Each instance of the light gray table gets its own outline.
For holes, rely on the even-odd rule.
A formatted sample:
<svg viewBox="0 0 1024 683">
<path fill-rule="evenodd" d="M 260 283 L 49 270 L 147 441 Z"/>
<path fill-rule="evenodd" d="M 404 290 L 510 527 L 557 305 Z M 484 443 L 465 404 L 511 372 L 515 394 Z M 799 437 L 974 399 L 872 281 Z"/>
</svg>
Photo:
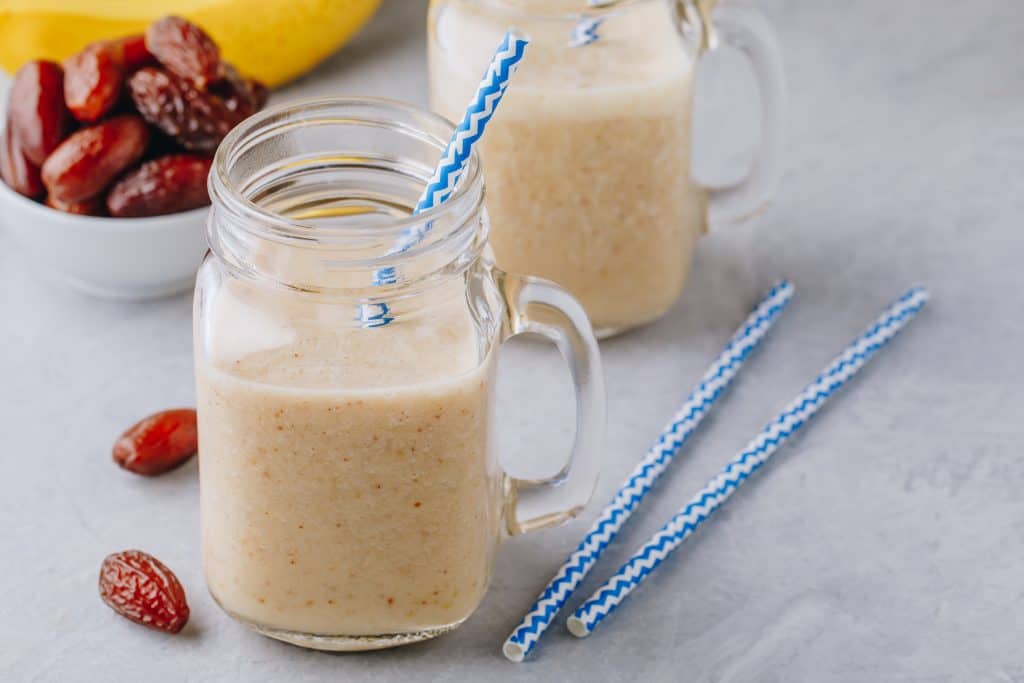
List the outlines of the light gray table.
<svg viewBox="0 0 1024 683">
<path fill-rule="evenodd" d="M 390 652 L 339 656 L 303 651 L 250 633 L 220 612 L 204 590 L 199 559 L 195 464 L 153 481 L 122 473 L 110 463 L 110 442 L 129 422 L 156 409 L 193 402 L 188 297 L 133 305 L 96 301 L 41 281 L 0 233 L 0 300 L 4 310 L 0 424 L 0 681 L 388 681 L 393 680 L 1024 681 L 1024 454 L 1021 266 L 1024 205 L 1024 8 L 1012 0 L 864 0 L 849 3 L 764 0 L 784 43 L 792 97 L 787 176 L 775 206 L 755 222 L 703 238 L 686 296 L 664 321 L 602 345 L 610 395 L 607 466 L 596 504 L 604 503 L 763 288 L 780 275 L 792 278 L 799 291 L 791 310 L 584 587 L 588 592 L 714 472 L 892 297 L 912 282 L 925 282 L 935 294 L 930 309 L 789 447 L 587 641 L 576 641 L 558 625 L 532 663 L 514 666 L 503 659 L 498 646 L 596 512 L 562 529 L 511 540 L 502 550 L 491 591 L 477 614 L 460 631 L 431 642 Z M 324 93 L 387 95 L 424 102 L 423 2 L 393 0 L 358 39 L 317 71 L 278 94 L 278 100 Z M 524 471 L 567 442 L 571 408 L 567 377 L 544 347 L 520 344 L 504 353 L 501 379 L 502 449 Z M 97 565 L 107 552 L 140 545 L 175 567 L 191 597 L 193 618 L 176 639 L 138 627 L 115 616 L 96 596 Z M 706 174 L 729 174 L 749 150 L 748 108 L 729 106 L 745 78 L 724 79 L 737 63 L 723 56 L 706 65 L 697 125 Z"/>
</svg>

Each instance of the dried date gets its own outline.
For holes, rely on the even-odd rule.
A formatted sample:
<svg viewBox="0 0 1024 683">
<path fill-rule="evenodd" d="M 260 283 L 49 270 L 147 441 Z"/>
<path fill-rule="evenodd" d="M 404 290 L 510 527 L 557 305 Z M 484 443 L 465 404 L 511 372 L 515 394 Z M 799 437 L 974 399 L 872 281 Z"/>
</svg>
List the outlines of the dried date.
<svg viewBox="0 0 1024 683">
<path fill-rule="evenodd" d="M 66 139 L 47 159 L 42 167 L 42 180 L 51 196 L 62 202 L 79 202 L 98 195 L 119 175 L 142 157 L 150 136 L 149 129 L 141 118 L 135 115 L 121 115 L 95 125 L 79 130 Z"/>
<path fill-rule="evenodd" d="M 209 84 L 217 82 L 222 76 L 220 55 L 218 46 L 200 27 L 180 17 L 174 16 L 166 16 L 150 24 L 146 34 L 146 47 L 167 70 L 180 78 L 187 80 L 199 90 L 205 90 Z"/>
<path fill-rule="evenodd" d="M 263 108 L 268 101 L 270 92 L 267 86 L 256 79 L 246 78 L 246 86 L 249 91 L 251 100 L 253 104 L 254 112 Z"/>
<path fill-rule="evenodd" d="M 210 201 L 207 189 L 207 179 L 212 161 L 209 157 L 187 154 L 177 154 L 161 157 L 145 163 L 119 180 L 111 189 L 107 197 L 107 205 L 110 215 L 118 217 L 139 217 L 161 215 L 184 211 L 208 205 Z"/>
<path fill-rule="evenodd" d="M 87 123 L 98 121 L 114 107 L 120 95 L 124 79 L 123 48 L 116 42 L 100 42 L 91 44 L 65 61 L 64 70 L 64 90 L 67 107 L 78 120 Z"/>
<path fill-rule="evenodd" d="M 120 436 L 113 448 L 113 459 L 122 468 L 146 476 L 158 475 L 181 465 L 198 451 L 197 422 L 196 411 L 191 409 L 173 409 L 154 414 L 133 425 Z"/>
<path fill-rule="evenodd" d="M 229 108 L 224 98 L 212 93 L 202 92 L 187 81 L 159 68 L 148 67 L 138 70 L 128 81 L 131 97 L 139 113 L 150 123 L 174 139 L 187 150 L 211 154 L 230 130 L 251 113 L 248 107 Z"/>
<path fill-rule="evenodd" d="M 115 42 L 119 49 L 124 71 L 129 74 L 145 66 L 153 65 L 156 61 L 154 56 L 147 48 L 144 34 L 136 34 L 119 39 Z"/>
<path fill-rule="evenodd" d="M 138 550 L 127 550 L 107 556 L 102 562 L 98 584 L 101 599 L 116 612 L 132 621 L 151 628 L 171 633 L 177 633 L 184 627 L 191 615 L 184 590 L 176 576 L 168 567 L 151 555 Z"/>
<path fill-rule="evenodd" d="M 9 124 L 4 131 L 2 143 L 0 147 L 0 176 L 7 185 L 20 194 L 33 199 L 42 195 L 44 191 L 39 167 L 32 163 L 24 153 L 13 133 L 13 129 Z"/>
<path fill-rule="evenodd" d="M 222 97 L 227 108 L 238 115 L 240 121 L 259 110 L 265 105 L 269 95 L 268 89 L 259 81 L 242 77 L 232 65 L 226 63 L 223 65 L 224 75 L 222 81 L 212 88 L 212 91 Z"/>
<path fill-rule="evenodd" d="M 48 155 L 55 149 L 71 130 L 73 123 L 65 105 L 64 84 L 64 72 L 57 63 L 46 61 L 32 61 L 21 67 L 16 74 L 10 91 L 9 124 L 25 156 L 36 166 L 41 165 Z"/>
<path fill-rule="evenodd" d="M 79 215 L 96 216 L 107 216 L 106 207 L 102 197 L 94 197 L 78 202 L 64 202 L 48 194 L 44 203 L 49 207 L 67 213 Z"/>
</svg>

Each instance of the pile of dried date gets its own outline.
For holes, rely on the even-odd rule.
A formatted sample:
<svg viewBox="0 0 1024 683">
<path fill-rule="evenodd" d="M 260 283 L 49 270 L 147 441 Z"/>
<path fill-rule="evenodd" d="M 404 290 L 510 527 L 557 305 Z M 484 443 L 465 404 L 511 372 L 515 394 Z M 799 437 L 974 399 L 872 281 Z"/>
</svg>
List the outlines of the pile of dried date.
<svg viewBox="0 0 1024 683">
<path fill-rule="evenodd" d="M 201 28 L 181 18 L 169 15 L 152 23 L 145 34 L 91 44 L 61 65 L 47 61 L 28 62 L 16 74 L 11 88 L 7 123 L 0 146 L 0 178 L 15 191 L 64 212 L 97 216 L 138 217 L 175 213 L 209 204 L 206 181 L 214 151 L 229 130 L 265 105 L 268 90 L 256 80 L 244 78 L 229 64 L 221 60 L 218 47 Z"/>
<path fill-rule="evenodd" d="M 170 633 L 178 633 L 188 621 L 190 612 L 185 590 L 172 570 L 150 554 L 134 549 L 111 554 L 102 561 L 98 585 L 100 598 L 117 613 L 139 624 Z M 196 410 L 190 409 L 175 409 L 160 412 L 143 419 L 125 431 L 113 445 L 113 459 L 122 468 L 144 476 L 160 475 L 182 465 L 194 456 L 198 450 Z"/>
</svg>

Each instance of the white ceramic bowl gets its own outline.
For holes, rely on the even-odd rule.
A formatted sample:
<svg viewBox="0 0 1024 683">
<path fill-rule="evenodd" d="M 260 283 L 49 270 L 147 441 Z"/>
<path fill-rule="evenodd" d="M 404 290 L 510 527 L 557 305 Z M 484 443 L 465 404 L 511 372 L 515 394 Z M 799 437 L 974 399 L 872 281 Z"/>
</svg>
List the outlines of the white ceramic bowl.
<svg viewBox="0 0 1024 683">
<path fill-rule="evenodd" d="M 55 210 L 20 195 L 0 180 L 0 223 L 14 238 L 37 268 L 48 271 L 76 288 L 101 297 L 131 300 L 149 299 L 180 293 L 192 288 L 196 271 L 207 248 L 206 235 L 207 208 L 148 218 L 109 218 L 74 215 Z"/>
</svg>

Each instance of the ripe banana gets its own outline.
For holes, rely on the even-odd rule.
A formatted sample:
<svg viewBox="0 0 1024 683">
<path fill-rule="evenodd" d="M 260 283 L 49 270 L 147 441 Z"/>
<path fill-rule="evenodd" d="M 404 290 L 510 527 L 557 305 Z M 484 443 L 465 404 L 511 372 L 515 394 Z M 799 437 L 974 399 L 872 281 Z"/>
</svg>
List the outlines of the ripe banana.
<svg viewBox="0 0 1024 683">
<path fill-rule="evenodd" d="M 179 14 L 202 26 L 220 46 L 223 57 L 246 75 L 257 78 L 272 87 L 281 84 L 306 72 L 348 40 L 374 13 L 381 0 L 91 0 L 6 0 L 0 4 L 0 66 L 11 74 L 25 62 L 34 59 L 62 60 L 90 42 L 143 32 L 151 21 L 166 14 Z"/>
</svg>

